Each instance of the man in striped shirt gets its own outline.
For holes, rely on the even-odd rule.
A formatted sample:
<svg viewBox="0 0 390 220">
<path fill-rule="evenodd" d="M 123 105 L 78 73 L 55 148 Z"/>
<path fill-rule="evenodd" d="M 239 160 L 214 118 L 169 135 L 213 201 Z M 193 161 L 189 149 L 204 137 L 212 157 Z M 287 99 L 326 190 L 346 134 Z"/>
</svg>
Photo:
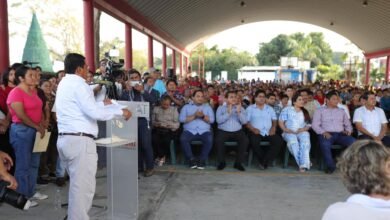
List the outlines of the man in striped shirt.
<svg viewBox="0 0 390 220">
<path fill-rule="evenodd" d="M 219 163 L 217 167 L 218 171 L 224 169 L 226 165 L 225 160 L 225 141 L 234 141 L 238 143 L 237 150 L 237 155 L 234 167 L 235 168 L 241 171 L 245 171 L 245 169 L 242 165 L 245 156 L 245 152 L 247 149 L 248 139 L 242 129 L 242 125 L 247 123 L 245 110 L 238 101 L 237 94 L 235 91 L 228 91 L 225 98 L 227 99 L 225 104 L 217 108 L 216 118 L 218 125 L 218 130 L 216 136 L 217 157 Z"/>
</svg>

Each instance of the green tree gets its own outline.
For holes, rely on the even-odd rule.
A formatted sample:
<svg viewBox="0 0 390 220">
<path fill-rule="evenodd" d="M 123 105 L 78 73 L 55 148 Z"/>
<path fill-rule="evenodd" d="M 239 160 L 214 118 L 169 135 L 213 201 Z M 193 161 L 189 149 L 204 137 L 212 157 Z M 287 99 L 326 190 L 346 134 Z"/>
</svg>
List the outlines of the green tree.
<svg viewBox="0 0 390 220">
<path fill-rule="evenodd" d="M 237 80 L 237 70 L 247 65 L 256 65 L 257 63 L 256 58 L 246 51 L 242 52 L 234 48 L 222 49 L 221 51 L 216 45 L 208 49 L 202 45 L 201 45 L 192 52 L 191 60 L 192 64 L 192 71 L 200 72 L 198 63 L 199 57 L 202 61 L 202 56 L 204 53 L 205 72 L 210 71 L 212 72 L 212 78 L 215 78 L 215 76 L 220 75 L 221 71 L 227 71 L 229 80 Z"/>
<path fill-rule="evenodd" d="M 287 36 L 282 34 L 274 38 L 269 42 L 260 44 L 259 52 L 256 57 L 260 65 L 280 65 L 280 56 L 292 56 L 297 57 L 301 60 L 307 60 L 311 62 L 311 67 L 314 67 L 320 64 L 328 65 L 332 65 L 332 51 L 328 43 L 325 42 L 323 34 L 319 32 L 313 32 L 307 35 L 300 32 L 298 32 Z"/>
<path fill-rule="evenodd" d="M 331 79 L 335 80 L 339 80 L 343 78 L 344 75 L 342 69 L 339 65 L 330 65 L 332 66 L 322 65 L 322 64 L 317 66 L 318 76 L 318 80 L 326 80 L 326 81 Z"/>
<path fill-rule="evenodd" d="M 271 66 L 275 66 L 280 65 L 280 57 L 282 56 L 286 56 L 290 53 L 292 52 L 292 42 L 290 37 L 286 35 L 282 34 L 281 34 L 276 37 L 272 39 L 269 43 L 261 43 L 260 46 L 259 53 L 257 54 L 256 55 L 259 65 Z"/>
</svg>

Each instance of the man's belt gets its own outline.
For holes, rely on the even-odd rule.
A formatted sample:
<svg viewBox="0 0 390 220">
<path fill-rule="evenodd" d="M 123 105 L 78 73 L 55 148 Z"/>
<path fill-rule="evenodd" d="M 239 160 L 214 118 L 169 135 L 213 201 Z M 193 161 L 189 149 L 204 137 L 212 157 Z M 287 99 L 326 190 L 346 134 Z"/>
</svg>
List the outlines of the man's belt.
<svg viewBox="0 0 390 220">
<path fill-rule="evenodd" d="M 74 136 L 83 136 L 88 137 L 94 139 L 95 139 L 94 135 L 81 132 L 75 133 L 65 133 L 67 132 L 63 133 L 62 132 L 58 134 L 60 135 L 58 136 L 63 136 L 67 135 Z"/>
</svg>

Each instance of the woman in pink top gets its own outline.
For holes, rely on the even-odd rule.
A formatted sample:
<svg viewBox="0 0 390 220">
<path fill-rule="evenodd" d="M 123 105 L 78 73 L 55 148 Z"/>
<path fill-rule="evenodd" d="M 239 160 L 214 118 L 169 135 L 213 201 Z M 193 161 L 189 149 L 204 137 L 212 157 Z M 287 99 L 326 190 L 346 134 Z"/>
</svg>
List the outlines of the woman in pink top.
<svg viewBox="0 0 390 220">
<path fill-rule="evenodd" d="M 35 185 L 36 185 L 40 154 L 32 152 L 36 134 L 36 132 L 40 132 L 42 138 L 44 135 L 44 130 L 41 124 L 42 116 L 42 102 L 35 91 L 30 89 L 35 83 L 32 69 L 25 66 L 20 66 L 15 72 L 17 86 L 10 93 L 7 100 L 7 104 L 11 115 L 12 121 L 10 132 L 10 142 L 15 152 L 16 159 L 15 176 L 18 183 L 17 191 L 26 196 L 33 199 L 43 199 L 48 197 L 35 192 Z M 36 202 L 32 200 L 32 206 L 37 206 Z"/>
</svg>

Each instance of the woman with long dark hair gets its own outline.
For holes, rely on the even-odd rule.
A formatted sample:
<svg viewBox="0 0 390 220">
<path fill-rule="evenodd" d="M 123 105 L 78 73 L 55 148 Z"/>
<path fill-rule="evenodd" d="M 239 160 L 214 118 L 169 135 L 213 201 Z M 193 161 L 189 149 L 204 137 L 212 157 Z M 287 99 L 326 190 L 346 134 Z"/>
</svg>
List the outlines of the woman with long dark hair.
<svg viewBox="0 0 390 220">
<path fill-rule="evenodd" d="M 280 115 L 279 120 L 279 125 L 283 132 L 282 136 L 287 143 L 287 146 L 290 152 L 294 157 L 299 167 L 299 172 L 304 172 L 310 168 L 310 157 L 309 155 L 311 146 L 310 141 L 310 135 L 308 131 L 310 128 L 310 117 L 308 111 L 304 107 L 304 102 L 302 97 L 300 93 L 296 93 L 292 98 L 292 106 L 287 107 L 283 109 Z"/>
</svg>

